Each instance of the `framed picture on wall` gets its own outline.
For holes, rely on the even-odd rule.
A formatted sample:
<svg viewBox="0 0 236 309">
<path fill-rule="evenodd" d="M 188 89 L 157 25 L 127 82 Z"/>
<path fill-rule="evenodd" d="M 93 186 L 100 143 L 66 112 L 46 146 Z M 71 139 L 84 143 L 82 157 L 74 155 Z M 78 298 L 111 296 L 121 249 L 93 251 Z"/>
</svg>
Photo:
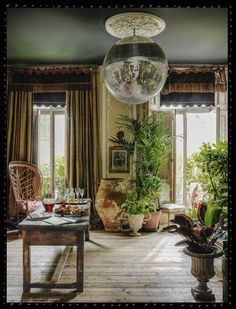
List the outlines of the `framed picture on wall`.
<svg viewBox="0 0 236 309">
<path fill-rule="evenodd" d="M 129 156 L 127 150 L 122 147 L 119 146 L 109 147 L 109 172 L 112 173 L 129 173 Z"/>
</svg>

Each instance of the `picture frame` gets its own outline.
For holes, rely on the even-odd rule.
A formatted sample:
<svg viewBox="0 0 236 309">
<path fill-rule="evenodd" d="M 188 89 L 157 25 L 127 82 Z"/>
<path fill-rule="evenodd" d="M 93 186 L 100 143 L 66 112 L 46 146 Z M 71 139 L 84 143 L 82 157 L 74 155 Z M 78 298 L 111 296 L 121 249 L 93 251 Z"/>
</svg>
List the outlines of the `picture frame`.
<svg viewBox="0 0 236 309">
<path fill-rule="evenodd" d="M 122 147 L 118 146 L 112 146 L 110 147 L 109 148 L 109 172 L 112 173 L 129 173 L 129 163 L 130 159 L 129 158 L 128 151 Z"/>
</svg>

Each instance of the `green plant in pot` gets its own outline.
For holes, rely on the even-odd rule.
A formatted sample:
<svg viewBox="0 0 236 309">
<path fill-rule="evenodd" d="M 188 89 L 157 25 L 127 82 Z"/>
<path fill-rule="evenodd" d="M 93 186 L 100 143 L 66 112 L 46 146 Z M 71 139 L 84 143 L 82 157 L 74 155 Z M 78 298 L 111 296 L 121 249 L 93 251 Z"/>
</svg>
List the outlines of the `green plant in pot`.
<svg viewBox="0 0 236 309">
<path fill-rule="evenodd" d="M 205 224 L 208 226 L 213 226 L 218 223 L 222 224 L 225 219 L 227 219 L 228 209 L 228 141 L 221 141 L 216 144 L 207 143 L 203 143 L 198 153 L 194 153 L 188 160 L 187 169 L 187 179 L 188 183 L 195 182 L 199 184 L 204 192 L 206 197 L 204 201 L 199 202 L 205 202 L 207 205 L 207 210 L 205 214 Z"/>
<path fill-rule="evenodd" d="M 137 195 L 140 199 L 147 197 L 149 205 L 146 206 L 150 213 L 156 219 L 149 222 L 154 221 L 153 225 L 150 229 L 151 231 L 156 230 L 159 222 L 160 212 L 159 196 L 162 188 L 164 187 L 165 183 L 164 179 L 161 179 L 160 176 L 166 166 L 168 158 L 172 148 L 172 141 L 164 122 L 161 118 L 154 119 L 151 117 L 146 118 L 142 121 L 126 116 L 120 116 L 116 123 L 118 124 L 120 129 L 125 130 L 132 137 L 128 142 L 123 136 L 120 138 L 116 136 L 109 139 L 111 141 L 115 144 L 121 146 L 128 151 L 129 154 L 135 165 L 136 174 L 135 181 L 136 188 L 135 188 Z M 158 213 L 159 216 L 155 216 L 154 213 Z"/>
<path fill-rule="evenodd" d="M 175 223 L 163 229 L 163 231 L 169 230 L 167 231 L 180 234 L 183 237 L 184 241 L 187 245 L 184 249 L 185 254 L 191 257 L 191 272 L 193 276 L 197 278 L 198 282 L 198 286 L 191 289 L 192 295 L 198 300 L 207 300 L 211 301 L 215 299 L 214 295 L 211 289 L 208 288 L 207 283 L 215 274 L 214 267 L 214 259 L 223 255 L 223 251 L 215 245 L 217 239 L 227 232 L 227 227 L 221 227 L 218 225 L 217 227 L 205 226 L 204 225 L 200 226 L 196 225 L 192 219 L 188 216 L 184 214 L 175 215 L 175 218 L 170 222 Z"/>
<path fill-rule="evenodd" d="M 121 208 L 124 212 L 122 213 L 121 217 L 125 218 L 126 216 L 128 219 L 129 225 L 132 231 L 130 234 L 132 236 L 141 236 L 141 234 L 137 232 L 141 229 L 143 222 L 148 220 L 150 216 L 151 215 L 148 215 L 149 212 L 148 207 L 150 200 L 149 196 L 143 197 L 138 196 L 137 192 L 133 192 L 135 193 L 129 195 L 121 206 Z"/>
</svg>

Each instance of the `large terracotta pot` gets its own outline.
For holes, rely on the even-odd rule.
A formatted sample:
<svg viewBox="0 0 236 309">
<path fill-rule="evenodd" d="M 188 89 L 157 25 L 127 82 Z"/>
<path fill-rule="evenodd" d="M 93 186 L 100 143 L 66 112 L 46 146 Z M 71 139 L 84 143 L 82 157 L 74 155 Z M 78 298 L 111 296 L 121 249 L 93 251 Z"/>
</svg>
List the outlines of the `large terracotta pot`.
<svg viewBox="0 0 236 309">
<path fill-rule="evenodd" d="M 149 213 L 151 217 L 150 218 L 146 223 L 142 225 L 142 231 L 147 232 L 152 232 L 157 231 L 158 228 L 161 215 L 161 210 L 159 210 L 155 212 L 151 212 Z"/>
<path fill-rule="evenodd" d="M 208 288 L 207 283 L 209 279 L 213 278 L 215 274 L 214 267 L 214 258 L 221 257 L 219 256 L 223 255 L 223 251 L 216 247 L 215 246 L 215 251 L 213 253 L 205 254 L 196 253 L 191 251 L 186 248 L 183 250 L 185 254 L 191 256 L 191 274 L 195 277 L 197 278 L 199 285 L 191 289 L 192 295 L 196 298 L 194 299 L 207 301 L 207 300 L 211 301 L 215 300 L 215 297 L 211 289 Z"/>
<path fill-rule="evenodd" d="M 122 188 L 124 184 L 122 178 L 103 178 L 100 183 L 98 191 L 96 197 L 95 206 L 99 216 L 103 223 L 105 231 L 121 231 L 121 213 L 122 211 L 120 207 L 126 199 L 127 195 L 123 192 L 122 193 Z"/>
</svg>

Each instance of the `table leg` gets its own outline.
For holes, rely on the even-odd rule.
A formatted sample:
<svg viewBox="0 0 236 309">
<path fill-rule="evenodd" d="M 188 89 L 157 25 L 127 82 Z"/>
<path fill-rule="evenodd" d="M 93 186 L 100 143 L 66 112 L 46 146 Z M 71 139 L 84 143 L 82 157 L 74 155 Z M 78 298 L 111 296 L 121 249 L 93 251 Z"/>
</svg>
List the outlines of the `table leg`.
<svg viewBox="0 0 236 309">
<path fill-rule="evenodd" d="M 23 247 L 23 291 L 25 292 L 29 292 L 30 290 L 31 271 L 30 251 L 30 240 L 29 233 L 26 231 L 22 231 Z"/>
<path fill-rule="evenodd" d="M 83 292 L 83 288 L 84 274 L 84 242 L 82 242 L 77 245 L 77 261 L 76 265 L 77 267 L 77 271 L 76 278 L 77 286 L 76 290 L 79 292 Z"/>
<path fill-rule="evenodd" d="M 89 233 L 89 225 L 88 227 L 85 231 L 85 240 L 88 241 L 89 241 L 90 238 Z"/>
</svg>

